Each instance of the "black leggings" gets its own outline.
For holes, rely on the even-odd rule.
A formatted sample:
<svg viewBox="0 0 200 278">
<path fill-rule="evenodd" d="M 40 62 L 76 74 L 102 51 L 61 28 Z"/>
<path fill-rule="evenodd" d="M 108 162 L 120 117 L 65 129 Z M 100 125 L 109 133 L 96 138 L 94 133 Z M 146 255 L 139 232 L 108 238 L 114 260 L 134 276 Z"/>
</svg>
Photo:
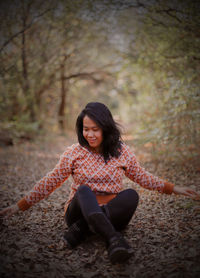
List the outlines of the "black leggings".
<svg viewBox="0 0 200 278">
<path fill-rule="evenodd" d="M 127 189 L 117 194 L 117 196 L 110 201 L 105 205 L 101 206 L 97 203 L 96 196 L 88 186 L 80 185 L 74 197 L 69 205 L 65 215 L 66 224 L 70 227 L 74 223 L 80 219 L 85 219 L 88 223 L 88 216 L 93 213 L 104 212 L 111 222 L 115 228 L 115 229 L 119 231 L 123 229 L 127 226 L 133 215 L 137 207 L 138 203 L 139 197 L 136 191 L 132 189 Z"/>
</svg>

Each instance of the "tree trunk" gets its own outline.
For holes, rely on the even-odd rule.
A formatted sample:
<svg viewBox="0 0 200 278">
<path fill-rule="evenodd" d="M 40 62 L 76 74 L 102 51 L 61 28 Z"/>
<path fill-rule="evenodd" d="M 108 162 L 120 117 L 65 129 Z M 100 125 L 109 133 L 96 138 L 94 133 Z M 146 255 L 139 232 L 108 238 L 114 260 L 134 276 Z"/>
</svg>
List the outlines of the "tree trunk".
<svg viewBox="0 0 200 278">
<path fill-rule="evenodd" d="M 30 113 L 30 120 L 34 122 L 36 119 L 36 117 L 34 109 L 34 105 L 33 100 L 31 96 L 29 79 L 28 72 L 27 50 L 26 37 L 26 31 L 23 31 L 22 34 L 22 49 L 21 56 L 22 62 L 23 88 L 23 92 L 26 97 L 27 103 L 27 111 L 31 112 Z M 22 26 L 23 30 L 26 30 L 28 14 L 28 10 L 25 9 L 25 1 L 23 0 L 22 3 Z"/>
<path fill-rule="evenodd" d="M 58 114 L 58 120 L 59 126 L 62 131 L 66 128 L 65 111 L 66 101 L 67 91 L 66 87 L 65 74 L 65 62 L 67 58 L 67 56 L 64 56 L 64 58 L 60 68 L 61 78 L 60 76 L 61 86 L 61 99 Z"/>
</svg>

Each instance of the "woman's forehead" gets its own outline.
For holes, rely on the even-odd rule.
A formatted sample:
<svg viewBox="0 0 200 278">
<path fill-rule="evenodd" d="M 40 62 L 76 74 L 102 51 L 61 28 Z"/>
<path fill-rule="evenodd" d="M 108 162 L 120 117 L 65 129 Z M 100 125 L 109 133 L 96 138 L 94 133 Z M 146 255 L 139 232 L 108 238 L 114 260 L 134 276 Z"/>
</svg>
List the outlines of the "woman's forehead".
<svg viewBox="0 0 200 278">
<path fill-rule="evenodd" d="M 86 115 L 83 119 L 83 126 L 86 127 L 86 126 L 89 127 L 98 127 L 97 123 L 91 119 L 91 118 Z"/>
</svg>

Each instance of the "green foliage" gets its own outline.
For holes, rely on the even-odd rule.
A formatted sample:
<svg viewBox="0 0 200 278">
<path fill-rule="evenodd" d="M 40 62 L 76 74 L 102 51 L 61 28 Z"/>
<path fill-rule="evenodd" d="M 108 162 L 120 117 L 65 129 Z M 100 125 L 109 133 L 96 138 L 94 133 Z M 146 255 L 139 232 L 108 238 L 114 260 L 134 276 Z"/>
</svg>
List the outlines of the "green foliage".
<svg viewBox="0 0 200 278">
<path fill-rule="evenodd" d="M 194 156 L 198 154 L 199 138 L 199 122 L 200 118 L 199 107 L 199 74 L 200 65 L 199 6 L 193 1 L 185 0 L 181 2 L 177 0 L 171 1 L 153 1 L 143 3 L 128 1 L 84 1 L 78 0 L 74 2 L 61 0 L 56 2 L 42 1 L 33 1 L 29 6 L 27 1 L 14 2 L 4 10 L 0 10 L 2 42 L 10 41 L 3 48 L 1 52 L 0 116 L 4 123 L 8 123 L 19 134 L 36 132 L 42 128 L 57 129 L 59 119 L 67 119 L 67 128 L 73 128 L 77 116 L 83 106 L 90 101 L 102 101 L 108 105 L 115 116 L 131 128 L 136 142 L 153 144 L 155 152 L 163 155 L 174 154 L 186 156 Z M 78 76 L 84 72 L 94 72 L 99 68 L 99 73 L 94 75 Z M 25 31 L 23 31 L 22 19 L 25 19 Z M 58 114 L 63 100 L 64 109 Z M 65 81 L 61 83 L 62 77 L 66 77 Z M 16 17 L 12 17 L 14 8 Z M 66 96 L 61 99 L 62 92 Z"/>
<path fill-rule="evenodd" d="M 29 117 L 23 117 L 23 119 L 16 119 L 12 121 L 5 121 L 0 124 L 0 131 L 1 129 L 0 136 L 0 144 L 6 144 L 9 142 L 13 144 L 20 142 L 22 140 L 32 140 L 38 136 L 38 135 L 43 133 L 43 131 L 40 127 L 40 125 L 38 122 L 34 122 L 34 123 L 29 121 Z"/>
<path fill-rule="evenodd" d="M 1 11 L 2 31 L 1 65 L 0 67 L 2 78 L 1 77 L 0 116 L 6 121 L 11 122 L 15 121 L 23 123 L 23 117 L 26 117 L 26 122 L 35 123 L 39 122 L 44 126 L 50 127 L 55 125 L 55 120 L 64 119 L 68 117 L 67 121 L 70 127 L 72 122 L 71 118 L 76 112 L 76 103 L 85 104 L 85 100 L 100 99 L 107 101 L 105 92 L 104 97 L 99 97 L 95 90 L 101 94 L 104 88 L 100 88 L 100 84 L 104 82 L 104 77 L 98 76 L 93 79 L 86 75 L 85 80 L 89 80 L 87 84 L 81 83 L 76 85 L 74 76 L 80 79 L 78 75 L 84 72 L 88 73 L 96 71 L 96 69 L 104 70 L 104 65 L 114 60 L 112 52 L 108 45 L 105 33 L 100 28 L 84 19 L 84 13 L 81 9 L 84 1 L 76 1 L 76 3 L 61 0 L 57 2 L 31 1 L 21 1 L 19 6 L 17 1 L 4 6 L 4 13 Z M 63 115 L 59 115 L 61 104 L 65 102 L 64 109 L 61 111 Z M 13 19 L 10 15 L 13 14 L 14 9 L 17 16 Z M 62 72 L 65 80 L 61 85 L 61 76 Z M 66 96 L 62 99 L 60 99 L 63 92 Z M 92 93 L 88 94 L 89 88 Z"/>
<path fill-rule="evenodd" d="M 185 1 L 182 6 L 178 6 L 176 2 L 170 7 L 171 2 L 165 2 L 152 5 L 145 15 L 143 25 L 138 26 L 137 34 L 134 48 L 138 54 L 133 60 L 130 53 L 129 58 L 131 62 L 130 66 L 134 75 L 134 86 L 140 93 L 140 115 L 139 120 L 140 128 L 142 123 L 143 128 L 139 132 L 141 138 L 142 133 L 142 142 L 151 142 L 157 145 L 157 150 L 164 152 L 168 150 L 170 156 L 171 153 L 186 156 L 194 156 L 198 155 L 199 135 L 199 125 L 200 115 L 199 106 L 200 100 L 199 89 L 199 63 L 200 59 L 199 34 L 199 17 L 196 16 L 198 8 L 193 2 Z"/>
</svg>

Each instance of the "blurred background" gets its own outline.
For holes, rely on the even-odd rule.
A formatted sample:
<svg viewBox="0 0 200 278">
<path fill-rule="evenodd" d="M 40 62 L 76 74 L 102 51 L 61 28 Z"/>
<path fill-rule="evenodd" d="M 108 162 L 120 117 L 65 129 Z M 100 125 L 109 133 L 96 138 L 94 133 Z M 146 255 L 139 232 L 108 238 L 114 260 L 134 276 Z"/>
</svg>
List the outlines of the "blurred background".
<svg viewBox="0 0 200 278">
<path fill-rule="evenodd" d="M 64 0 L 9 0 L 0 2 L 0 75 L 0 141 L 1 145 L 11 145 L 17 143 L 21 140 L 33 140 L 39 136 L 46 136 L 50 133 L 70 135 L 74 130 L 75 121 L 79 113 L 89 101 L 97 101 L 105 103 L 111 110 L 117 122 L 121 123 L 123 127 L 124 139 L 137 146 L 149 148 L 154 155 L 164 159 L 176 158 L 195 160 L 199 157 L 200 109 L 200 10 L 199 1 L 181 0 L 158 1 L 154 0 L 76 0 L 72 1 Z"/>
</svg>

